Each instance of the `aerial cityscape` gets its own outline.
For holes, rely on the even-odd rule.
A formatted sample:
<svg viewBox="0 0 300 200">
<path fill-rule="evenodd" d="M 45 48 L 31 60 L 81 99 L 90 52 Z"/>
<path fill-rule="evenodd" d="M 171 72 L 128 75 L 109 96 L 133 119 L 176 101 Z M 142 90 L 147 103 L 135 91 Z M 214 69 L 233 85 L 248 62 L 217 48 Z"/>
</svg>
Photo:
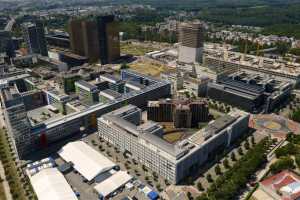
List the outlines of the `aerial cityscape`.
<svg viewBox="0 0 300 200">
<path fill-rule="evenodd" d="M 296 0 L 161 0 L 0 0 L 0 200 L 300 200 L 300 2 Z"/>
</svg>

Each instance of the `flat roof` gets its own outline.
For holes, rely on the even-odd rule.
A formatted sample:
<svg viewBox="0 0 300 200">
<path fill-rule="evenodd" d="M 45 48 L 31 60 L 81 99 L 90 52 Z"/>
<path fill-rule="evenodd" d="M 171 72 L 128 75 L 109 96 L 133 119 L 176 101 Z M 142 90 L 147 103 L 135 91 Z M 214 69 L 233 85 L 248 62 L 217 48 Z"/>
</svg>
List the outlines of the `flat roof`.
<svg viewBox="0 0 300 200">
<path fill-rule="evenodd" d="M 114 99 L 118 98 L 122 96 L 122 94 L 110 89 L 107 89 L 100 92 L 101 97 L 102 96 L 104 96 L 110 99 Z"/>
<path fill-rule="evenodd" d="M 113 175 L 102 182 L 96 185 L 94 188 L 98 194 L 104 196 L 102 197 L 107 197 L 108 195 L 112 193 L 119 188 L 124 185 L 132 179 L 132 176 L 126 173 L 128 172 L 124 171 L 118 171 L 117 173 L 113 174 Z"/>
<path fill-rule="evenodd" d="M 72 162 L 73 164 L 74 169 L 75 169 L 90 182 L 93 179 L 98 175 L 113 168 L 116 164 L 114 163 L 91 147 L 82 141 L 77 141 L 75 142 L 71 142 L 65 145 L 58 153 L 61 158 L 67 162 Z"/>
<path fill-rule="evenodd" d="M 79 80 L 75 82 L 75 86 L 76 84 L 77 86 L 86 88 L 86 90 L 93 91 L 91 90 L 96 90 L 97 88 L 98 87 L 86 81 L 82 80 Z"/>
<path fill-rule="evenodd" d="M 59 112 L 54 112 L 52 111 L 57 111 L 59 110 L 55 107 L 51 105 L 48 105 L 41 107 L 31 110 L 27 112 L 27 117 L 28 117 L 30 122 L 32 126 L 37 125 L 35 124 L 45 123 L 52 120 L 56 118 L 62 117 L 64 115 Z"/>
<path fill-rule="evenodd" d="M 125 84 L 125 86 L 134 90 L 140 90 L 146 87 L 146 86 L 135 81 L 127 81 Z"/>
<path fill-rule="evenodd" d="M 100 79 L 106 81 L 110 82 L 117 83 L 122 81 L 120 78 L 110 74 L 106 73 L 107 74 L 101 74 L 99 77 Z"/>
<path fill-rule="evenodd" d="M 205 141 L 205 137 L 212 137 L 217 134 L 224 129 L 232 124 L 236 121 L 238 117 L 236 117 L 229 115 L 225 115 L 221 117 L 210 123 L 204 128 L 192 135 L 188 140 L 194 144 L 196 145 L 200 145 Z"/>
<path fill-rule="evenodd" d="M 30 179 L 31 183 L 36 195 L 39 200 L 77 200 L 77 197 L 64 177 L 59 171 L 57 168 L 48 168 L 42 170 L 36 174 L 30 177 Z"/>
</svg>

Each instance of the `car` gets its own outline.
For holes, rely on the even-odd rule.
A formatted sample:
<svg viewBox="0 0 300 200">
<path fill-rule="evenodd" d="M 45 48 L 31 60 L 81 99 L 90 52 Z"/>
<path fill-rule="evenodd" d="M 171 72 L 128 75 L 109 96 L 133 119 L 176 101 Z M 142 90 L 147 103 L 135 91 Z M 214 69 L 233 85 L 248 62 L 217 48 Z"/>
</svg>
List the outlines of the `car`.
<svg viewBox="0 0 300 200">
<path fill-rule="evenodd" d="M 80 196 L 80 192 L 78 192 L 78 191 L 74 186 L 73 190 L 76 196 L 79 197 Z"/>
<path fill-rule="evenodd" d="M 114 170 L 119 171 L 120 170 L 120 166 L 118 165 L 117 165 L 113 167 Z"/>
</svg>

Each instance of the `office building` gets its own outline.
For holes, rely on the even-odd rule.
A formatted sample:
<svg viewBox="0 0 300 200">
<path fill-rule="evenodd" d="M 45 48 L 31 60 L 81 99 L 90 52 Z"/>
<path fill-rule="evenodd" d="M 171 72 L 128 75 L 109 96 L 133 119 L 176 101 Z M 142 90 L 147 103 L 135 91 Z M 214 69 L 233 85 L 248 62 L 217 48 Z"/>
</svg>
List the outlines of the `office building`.
<svg viewBox="0 0 300 200">
<path fill-rule="evenodd" d="M 15 51 L 14 53 L 15 48 L 14 47 L 12 38 L 11 33 L 12 32 L 1 30 L 0 31 L 0 53 L 6 53 L 6 55 L 10 58 L 14 57 L 15 55 Z"/>
<path fill-rule="evenodd" d="M 189 137 L 174 144 L 169 143 L 161 137 L 164 133 L 161 125 L 156 122 L 150 121 L 142 122 L 141 119 L 134 122 L 141 122 L 135 124 L 123 117 L 119 112 L 125 112 L 124 117 L 128 111 L 138 118 L 142 114 L 134 107 L 129 105 L 117 110 L 106 114 L 98 119 L 98 129 L 99 137 L 110 143 L 122 151 L 130 154 L 133 158 L 160 175 L 172 183 L 176 184 L 193 173 L 209 160 L 213 159 L 215 155 L 222 151 L 243 134 L 247 132 L 248 126 L 249 114 L 238 110 L 233 111 L 227 115 L 223 116 L 212 122 L 206 127 L 200 130 Z"/>
<path fill-rule="evenodd" d="M 108 82 L 108 85 L 109 89 L 110 89 L 119 93 L 124 93 L 124 90 L 125 82 L 120 78 L 110 74 L 104 74 L 99 76 L 100 81 L 104 81 Z M 128 87 L 128 84 L 127 85 Z"/>
<path fill-rule="evenodd" d="M 69 36 L 63 33 L 58 34 L 58 33 L 56 34 L 50 34 L 45 36 L 48 46 L 49 45 L 62 48 L 70 48 L 70 41 Z"/>
<path fill-rule="evenodd" d="M 184 23 L 180 25 L 179 30 L 179 40 L 180 44 L 179 49 L 179 56 L 178 61 L 180 62 L 187 63 L 191 63 L 202 62 L 203 51 L 204 35 L 204 29 L 201 23 L 193 23 L 187 24 L 189 23 Z"/>
<path fill-rule="evenodd" d="M 153 101 L 149 101 L 147 109 L 147 116 L 148 120 L 152 120 L 158 122 L 174 122 L 174 126 L 177 128 L 185 128 L 198 127 L 198 122 L 207 122 L 209 117 L 209 110 L 207 102 L 203 100 L 199 101 L 183 100 L 175 100 L 165 99 L 167 100 Z"/>
<path fill-rule="evenodd" d="M 25 104 L 24 103 L 22 97 L 17 90 L 16 85 L 2 89 L 1 94 L 2 107 L 7 126 L 8 132 L 14 144 L 15 151 L 21 158 L 25 154 L 31 151 L 31 147 L 33 142 L 31 135 L 30 124 L 26 114 Z"/>
<path fill-rule="evenodd" d="M 106 64 L 116 60 L 119 59 L 120 55 L 120 45 L 119 30 L 118 23 L 114 21 L 114 16 L 110 15 L 111 16 L 101 16 L 97 17 L 97 23 L 99 36 L 100 50 L 100 59 L 102 64 Z"/>
<path fill-rule="evenodd" d="M 49 90 L 45 91 L 47 104 L 51 105 L 58 109 L 61 113 L 65 113 L 65 106 L 68 101 L 70 101 L 70 96 L 57 90 L 53 89 L 51 90 Z"/>
<path fill-rule="evenodd" d="M 66 63 L 68 66 L 70 68 L 78 66 L 82 66 L 83 64 L 88 63 L 88 58 L 75 54 L 74 53 L 61 51 L 61 52 L 58 53 L 59 61 Z"/>
<path fill-rule="evenodd" d="M 16 149 L 21 158 L 38 149 L 41 149 L 51 144 L 77 134 L 83 129 L 97 128 L 97 118 L 105 114 L 121 107 L 125 105 L 132 104 L 142 109 L 146 108 L 148 101 L 155 100 L 162 98 L 166 98 L 170 96 L 170 86 L 169 82 L 162 80 L 157 80 L 147 76 L 128 70 L 121 70 L 121 80 L 125 82 L 138 80 L 139 83 L 148 83 L 143 90 L 130 92 L 125 94 L 120 94 L 119 97 L 105 103 L 101 102 L 96 103 L 91 106 L 84 104 L 78 99 L 76 95 L 66 95 L 63 91 L 47 86 L 48 82 L 44 84 L 41 82 L 37 82 L 28 79 L 29 74 L 24 74 L 24 70 L 21 74 L 12 75 L 4 79 L 5 84 L 1 84 L 1 102 L 3 106 L 5 120 L 10 124 L 8 130 L 13 140 L 16 140 Z M 34 87 L 42 90 L 45 101 L 44 106 L 42 103 L 39 108 L 26 106 L 25 104 L 30 102 L 30 98 L 34 99 L 36 95 L 26 96 L 25 101 L 22 97 L 24 93 L 29 93 Z M 24 85 L 31 85 L 23 88 L 23 84 L 17 84 L 18 81 L 25 81 Z M 34 110 L 25 110 L 27 108 Z M 7 86 L 14 86 L 12 88 Z M 84 96 L 83 92 L 81 95 Z"/>
<path fill-rule="evenodd" d="M 76 54 L 89 58 L 89 62 L 95 62 L 99 61 L 103 64 L 110 63 L 120 58 L 120 51 L 119 30 L 117 22 L 114 21 L 114 16 L 100 16 L 95 19 L 87 20 L 75 19 L 70 21 L 69 25 L 71 48 Z"/>
<path fill-rule="evenodd" d="M 97 86 L 91 84 L 83 80 L 78 80 L 80 81 L 75 82 L 75 90 L 77 95 L 79 96 L 79 100 L 84 103 L 90 105 L 92 105 L 99 101 L 99 95 L 98 97 L 99 91 L 97 87 Z"/>
<path fill-rule="evenodd" d="M 263 76 L 257 73 L 251 73 L 244 71 L 240 71 L 223 77 L 218 78 L 215 83 L 208 83 L 208 89 L 207 96 L 212 99 L 230 104 L 230 105 L 238 107 L 249 112 L 256 113 L 262 111 L 266 113 L 270 113 L 290 96 L 293 87 L 293 83 L 278 80 L 277 78 L 273 78 L 268 76 Z"/>
<path fill-rule="evenodd" d="M 70 45 L 71 49 L 74 53 L 82 56 L 86 56 L 86 55 L 84 51 L 84 40 L 83 35 L 82 20 L 80 19 L 71 19 L 68 24 L 68 28 L 70 40 Z"/>
<path fill-rule="evenodd" d="M 116 99 L 121 97 L 122 95 L 122 94 L 110 89 L 105 89 L 107 90 L 100 91 L 99 96 L 99 101 L 103 103 L 107 103 L 108 102 Z"/>
<path fill-rule="evenodd" d="M 247 71 L 253 73 L 259 73 L 264 76 L 265 75 L 275 78 L 281 81 L 287 81 L 293 83 L 294 86 L 298 86 L 300 82 L 300 64 L 292 62 L 276 59 L 274 59 L 241 53 L 232 51 L 215 49 L 207 49 L 204 53 L 203 65 L 213 71 L 216 71 L 217 73 L 227 71 L 231 71 L 235 72 L 241 70 Z"/>
<path fill-rule="evenodd" d="M 23 28 L 24 38 L 26 42 L 29 53 L 34 54 L 39 54 L 43 56 L 48 56 L 47 44 L 45 36 L 44 26 L 43 26 L 42 22 L 38 21 L 35 24 L 31 23 L 27 23 L 23 24 Z"/>
</svg>

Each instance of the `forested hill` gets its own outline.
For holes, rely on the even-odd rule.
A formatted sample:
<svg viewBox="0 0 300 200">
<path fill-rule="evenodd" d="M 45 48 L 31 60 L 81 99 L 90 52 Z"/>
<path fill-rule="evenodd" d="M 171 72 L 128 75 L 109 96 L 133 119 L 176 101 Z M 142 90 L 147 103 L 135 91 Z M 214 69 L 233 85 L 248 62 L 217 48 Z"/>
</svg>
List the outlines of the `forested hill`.
<svg viewBox="0 0 300 200">
<path fill-rule="evenodd" d="M 296 3 L 300 3 L 300 1 L 298 0 L 110 0 L 111 3 L 122 3 L 126 4 L 130 3 L 139 4 L 146 4 L 159 8 L 184 9 L 192 9 L 215 8 L 221 8 L 219 7 L 228 8 L 237 8 L 246 7 L 269 6 L 274 6 L 291 5 Z"/>
</svg>

